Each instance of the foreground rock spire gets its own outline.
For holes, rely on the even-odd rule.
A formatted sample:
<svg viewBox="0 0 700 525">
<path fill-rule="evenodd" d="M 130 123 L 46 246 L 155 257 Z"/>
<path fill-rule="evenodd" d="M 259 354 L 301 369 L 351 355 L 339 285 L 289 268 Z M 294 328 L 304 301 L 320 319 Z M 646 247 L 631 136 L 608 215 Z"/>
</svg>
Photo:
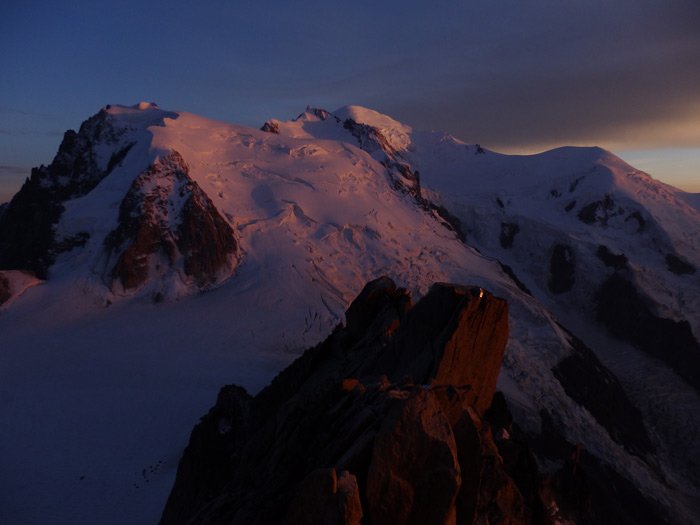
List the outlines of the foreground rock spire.
<svg viewBox="0 0 700 525">
<path fill-rule="evenodd" d="M 178 476 L 160 523 L 467 523 L 478 516 L 512 516 L 515 523 L 529 513 L 513 481 L 504 471 L 488 428 L 481 419 L 492 400 L 508 334 L 507 303 L 476 287 L 436 284 L 414 307 L 407 292 L 385 277 L 369 283 L 347 310 L 347 324 L 280 373 L 270 385 L 253 398 L 238 386 L 223 387 L 216 405 L 195 429 L 179 467 Z"/>
</svg>

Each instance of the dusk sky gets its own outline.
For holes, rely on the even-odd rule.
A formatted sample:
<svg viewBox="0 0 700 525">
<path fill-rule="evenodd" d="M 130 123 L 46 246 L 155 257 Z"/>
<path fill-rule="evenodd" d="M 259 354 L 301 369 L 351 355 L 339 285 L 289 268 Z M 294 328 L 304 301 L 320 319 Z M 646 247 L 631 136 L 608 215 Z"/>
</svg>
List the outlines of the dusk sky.
<svg viewBox="0 0 700 525">
<path fill-rule="evenodd" d="M 268 118 L 290 119 L 310 104 L 332 110 L 347 104 L 365 105 L 418 128 L 444 130 L 469 143 L 476 142 L 501 152 L 530 153 L 561 145 L 598 145 L 610 149 L 638 168 L 687 191 L 700 192 L 700 3 L 696 0 L 517 0 L 424 2 L 312 1 L 280 2 L 203 1 L 133 2 L 4 0 L 0 9 L 0 203 L 10 198 L 35 165 L 51 162 L 65 129 L 74 128 L 106 104 L 134 104 L 141 100 L 156 101 L 162 108 L 187 111 L 222 120 L 259 127 Z"/>
</svg>

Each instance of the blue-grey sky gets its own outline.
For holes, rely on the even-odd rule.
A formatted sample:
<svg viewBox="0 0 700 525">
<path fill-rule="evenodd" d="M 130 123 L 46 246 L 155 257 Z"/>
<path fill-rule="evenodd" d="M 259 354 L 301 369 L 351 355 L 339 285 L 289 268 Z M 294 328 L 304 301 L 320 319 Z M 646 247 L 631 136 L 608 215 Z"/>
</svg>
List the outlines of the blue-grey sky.
<svg viewBox="0 0 700 525">
<path fill-rule="evenodd" d="M 18 188 L 32 166 L 50 162 L 66 129 L 75 127 L 107 103 L 133 104 L 141 100 L 155 101 L 163 108 L 188 111 L 223 120 L 257 126 L 269 118 L 292 118 L 308 104 L 334 109 L 345 104 L 367 105 L 418 128 L 446 130 L 459 138 L 505 152 L 532 152 L 563 144 L 598 145 L 611 149 L 639 168 L 683 189 L 700 192 L 700 3 L 696 0 L 511 0 L 422 2 L 414 1 L 200 1 L 137 2 L 4 0 L 0 9 L 0 203 Z"/>
</svg>

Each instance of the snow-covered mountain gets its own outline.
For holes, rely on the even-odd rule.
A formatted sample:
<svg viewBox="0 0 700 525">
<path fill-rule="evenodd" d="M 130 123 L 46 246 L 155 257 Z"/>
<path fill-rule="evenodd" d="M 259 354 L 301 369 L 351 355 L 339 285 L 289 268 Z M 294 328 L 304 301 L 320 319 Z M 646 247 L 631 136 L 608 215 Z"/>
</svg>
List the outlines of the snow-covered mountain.
<svg viewBox="0 0 700 525">
<path fill-rule="evenodd" d="M 350 105 L 332 113 L 311 107 L 290 123 L 271 119 L 259 131 L 142 103 L 132 107 L 108 106 L 66 135 L 51 166 L 38 168 L 0 215 L 0 356 L 3 494 L 0 505 L 7 522 L 40 523 L 53 516 L 64 522 L 154 523 L 157 519 L 173 480 L 175 466 L 192 424 L 207 409 L 221 384 L 235 382 L 255 393 L 301 350 L 322 340 L 343 319 L 345 308 L 368 280 L 387 274 L 419 297 L 436 281 L 450 281 L 480 286 L 509 301 L 511 332 L 499 381 L 519 425 L 534 437 L 553 425 L 570 443 L 581 443 L 646 496 L 669 508 L 672 522 L 698 519 L 700 404 L 700 217 L 696 197 L 658 182 L 600 148 L 562 148 L 534 156 L 505 156 L 437 132 L 422 132 L 368 109 Z"/>
</svg>

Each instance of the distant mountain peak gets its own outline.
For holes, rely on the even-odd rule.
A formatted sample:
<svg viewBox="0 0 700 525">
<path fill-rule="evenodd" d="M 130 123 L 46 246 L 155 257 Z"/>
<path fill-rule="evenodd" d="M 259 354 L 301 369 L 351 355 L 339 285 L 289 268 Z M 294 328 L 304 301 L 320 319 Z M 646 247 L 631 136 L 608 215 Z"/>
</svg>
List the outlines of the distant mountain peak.
<svg viewBox="0 0 700 525">
<path fill-rule="evenodd" d="M 240 371 L 237 383 L 254 380 L 259 388 L 297 352 L 327 337 L 342 320 L 348 304 L 364 284 L 382 274 L 409 285 L 414 299 L 426 293 L 433 282 L 471 283 L 508 300 L 511 331 L 498 384 L 513 407 L 513 418 L 535 441 L 560 432 L 568 444 L 581 443 L 610 471 L 670 508 L 675 522 L 698 522 L 691 504 L 699 486 L 700 426 L 700 211 L 688 203 L 687 194 L 657 181 L 601 148 L 560 148 L 535 155 L 507 155 L 459 141 L 446 133 L 416 130 L 372 109 L 348 105 L 333 113 L 311 106 L 294 121 L 271 120 L 259 130 L 144 104 L 107 106 L 65 136 L 51 165 L 38 167 L 11 202 L 0 209 L 0 273 L 2 355 L 13 356 L 10 365 L 22 374 L 55 353 L 56 376 L 108 397 L 109 391 L 86 375 L 102 366 L 82 366 L 104 333 L 104 354 L 116 372 L 130 371 L 134 355 L 164 364 L 162 349 L 176 356 L 153 384 L 171 384 L 185 395 L 202 395 L 199 380 Z M 42 403 L 25 401 L 26 386 L 10 393 L 14 414 L 31 413 Z M 74 455 L 54 459 L 64 473 L 82 459 Z M 134 395 L 147 406 L 148 388 Z M 547 463 L 547 445 L 534 452 Z M 132 486 L 120 477 L 114 491 Z M 31 451 L 52 448 L 33 442 Z M 17 446 L 7 456 L 30 450 Z M 645 428 L 649 439 L 634 439 Z M 119 381 L 137 381 L 130 372 Z M 119 421 L 128 426 L 128 409 Z M 174 457 L 174 449 L 156 457 Z"/>
</svg>

